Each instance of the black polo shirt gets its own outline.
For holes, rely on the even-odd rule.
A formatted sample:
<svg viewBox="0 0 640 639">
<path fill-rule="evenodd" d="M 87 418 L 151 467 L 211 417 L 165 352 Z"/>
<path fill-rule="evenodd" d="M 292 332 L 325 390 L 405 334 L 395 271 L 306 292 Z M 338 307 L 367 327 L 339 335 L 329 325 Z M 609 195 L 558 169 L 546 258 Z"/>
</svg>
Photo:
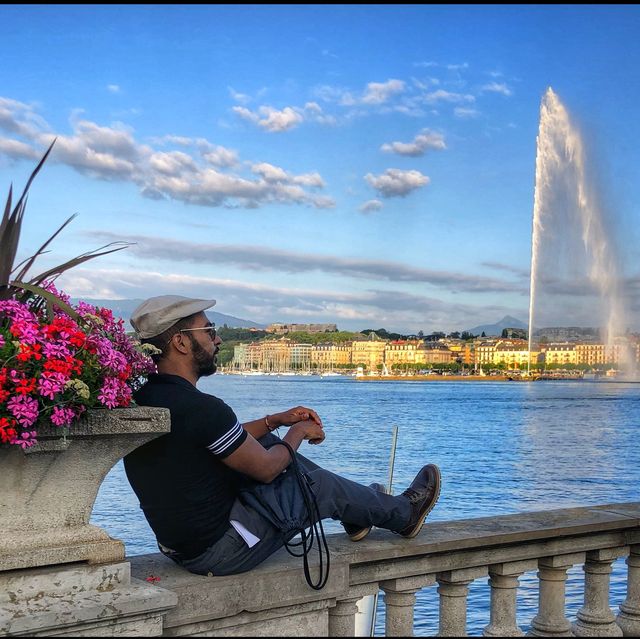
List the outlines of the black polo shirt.
<svg viewBox="0 0 640 639">
<path fill-rule="evenodd" d="M 169 408 L 171 415 L 171 431 L 134 450 L 124 458 L 125 471 L 146 518 L 160 543 L 189 557 L 197 556 L 222 537 L 229 525 L 229 513 L 244 477 L 221 462 L 246 440 L 247 435 L 232 409 L 218 398 L 200 391 L 183 377 L 165 374 L 152 374 L 145 385 L 133 396 L 138 405 Z"/>
</svg>

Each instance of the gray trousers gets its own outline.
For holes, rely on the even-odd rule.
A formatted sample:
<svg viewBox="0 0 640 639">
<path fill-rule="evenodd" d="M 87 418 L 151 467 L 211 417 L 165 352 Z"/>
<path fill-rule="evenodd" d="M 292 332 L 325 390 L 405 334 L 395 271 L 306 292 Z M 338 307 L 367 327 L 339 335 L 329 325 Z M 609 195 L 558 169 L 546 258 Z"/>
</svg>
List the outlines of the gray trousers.
<svg viewBox="0 0 640 639">
<path fill-rule="evenodd" d="M 391 496 L 342 477 L 320 467 L 297 452 L 296 457 L 300 471 L 306 475 L 317 502 L 320 519 L 329 518 L 362 527 L 371 525 L 393 531 L 399 531 L 407 525 L 411 510 L 409 500 L 402 496 Z M 241 573 L 252 569 L 274 553 L 297 534 L 283 535 L 279 529 L 245 502 L 239 499 L 233 505 L 229 520 L 236 520 L 261 540 L 251 548 L 230 524 L 223 537 L 196 558 L 182 560 L 177 556 L 165 553 L 190 572 L 200 574 L 227 575 Z M 265 446 L 279 440 L 275 435 L 268 434 L 258 441 Z M 309 526 L 314 522 L 309 520 L 306 511 L 298 513 L 300 519 L 305 519 Z"/>
</svg>

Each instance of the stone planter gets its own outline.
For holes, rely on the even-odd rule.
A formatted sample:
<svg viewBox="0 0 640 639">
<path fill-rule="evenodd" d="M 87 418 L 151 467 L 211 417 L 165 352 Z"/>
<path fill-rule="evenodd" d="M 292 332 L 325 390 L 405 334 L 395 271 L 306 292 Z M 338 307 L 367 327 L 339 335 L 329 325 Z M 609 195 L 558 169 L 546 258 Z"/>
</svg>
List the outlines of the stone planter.
<svg viewBox="0 0 640 639">
<path fill-rule="evenodd" d="M 99 528 L 88 523 L 100 485 L 111 468 L 123 457 L 137 447 L 170 430 L 169 410 L 157 408 L 136 407 L 110 410 L 103 409 L 88 411 L 81 421 L 70 429 L 70 434 L 64 439 L 56 428 L 40 430 L 39 444 L 27 449 L 0 449 L 0 571 L 79 562 L 94 564 L 123 561 L 124 545 Z"/>
</svg>

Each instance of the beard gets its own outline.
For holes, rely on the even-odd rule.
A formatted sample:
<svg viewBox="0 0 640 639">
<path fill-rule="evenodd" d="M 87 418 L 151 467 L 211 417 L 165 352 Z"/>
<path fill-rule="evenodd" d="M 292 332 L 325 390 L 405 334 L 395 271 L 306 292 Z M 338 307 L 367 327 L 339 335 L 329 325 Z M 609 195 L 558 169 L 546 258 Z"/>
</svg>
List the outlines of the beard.
<svg viewBox="0 0 640 639">
<path fill-rule="evenodd" d="M 194 337 L 189 334 L 189 338 L 191 342 L 194 361 L 195 371 L 198 377 L 210 376 L 216 372 L 217 368 L 215 360 L 215 355 L 218 349 L 214 347 L 214 353 L 210 354 L 201 346 Z"/>
</svg>

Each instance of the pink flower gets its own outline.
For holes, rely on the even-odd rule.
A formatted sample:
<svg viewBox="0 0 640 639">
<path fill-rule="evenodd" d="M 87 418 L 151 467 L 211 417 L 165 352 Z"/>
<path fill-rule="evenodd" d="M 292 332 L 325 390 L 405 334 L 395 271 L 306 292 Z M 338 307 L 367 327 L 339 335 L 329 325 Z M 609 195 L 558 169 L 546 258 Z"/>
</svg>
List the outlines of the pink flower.
<svg viewBox="0 0 640 639">
<path fill-rule="evenodd" d="M 68 426 L 72 422 L 76 415 L 74 411 L 70 408 L 66 407 L 61 407 L 55 406 L 50 419 L 53 424 L 57 426 Z"/>
<path fill-rule="evenodd" d="M 64 359 L 70 355 L 70 352 L 66 345 L 58 343 L 52 342 L 46 342 L 43 348 L 43 353 L 47 358 Z"/>
<path fill-rule="evenodd" d="M 24 301 L 13 299 L 0 301 L 0 322 L 4 329 L 0 337 L 0 349 L 5 348 L 13 342 L 19 342 L 18 352 L 11 351 L 10 364 L 0 369 L 0 401 L 5 415 L 4 419 L 11 427 L 4 427 L 4 436 L 0 443 L 28 448 L 37 442 L 37 425 L 46 423 L 61 427 L 72 425 L 83 412 L 95 406 L 104 406 L 110 409 L 129 406 L 133 392 L 143 384 L 148 373 L 155 372 L 156 366 L 151 358 L 139 350 L 135 342 L 127 335 L 123 320 L 115 317 L 110 310 L 93 306 L 84 302 L 78 303 L 74 309 L 84 320 L 77 322 L 54 303 L 54 318 L 48 314 L 42 299 L 36 296 Z M 69 305 L 69 297 L 58 290 L 50 281 L 43 286 Z M 90 390 L 80 395 L 65 389 L 79 386 Z"/>
<path fill-rule="evenodd" d="M 101 403 L 109 408 L 114 408 L 118 406 L 118 402 L 119 380 L 108 376 L 104 381 L 103 385 L 98 397 Z"/>
<path fill-rule="evenodd" d="M 67 380 L 67 378 L 64 374 L 57 372 L 43 372 L 38 382 L 38 390 L 41 395 L 50 399 L 54 399 L 55 395 L 63 391 Z"/>
<path fill-rule="evenodd" d="M 98 360 L 101 365 L 112 370 L 115 373 L 121 372 L 126 368 L 127 362 L 126 357 L 121 353 L 114 349 L 112 344 L 108 339 L 104 338 L 97 343 L 98 355 Z"/>
<path fill-rule="evenodd" d="M 7 407 L 9 411 L 16 419 L 21 426 L 26 427 L 31 426 L 36 422 L 39 413 L 38 406 L 38 401 L 28 396 L 18 395 L 20 396 L 13 396 L 7 403 Z"/>
<path fill-rule="evenodd" d="M 19 437 L 14 438 L 10 443 L 14 445 L 18 445 L 23 449 L 30 447 L 37 443 L 37 433 L 34 429 L 34 431 L 25 431 L 21 433 Z"/>
</svg>

